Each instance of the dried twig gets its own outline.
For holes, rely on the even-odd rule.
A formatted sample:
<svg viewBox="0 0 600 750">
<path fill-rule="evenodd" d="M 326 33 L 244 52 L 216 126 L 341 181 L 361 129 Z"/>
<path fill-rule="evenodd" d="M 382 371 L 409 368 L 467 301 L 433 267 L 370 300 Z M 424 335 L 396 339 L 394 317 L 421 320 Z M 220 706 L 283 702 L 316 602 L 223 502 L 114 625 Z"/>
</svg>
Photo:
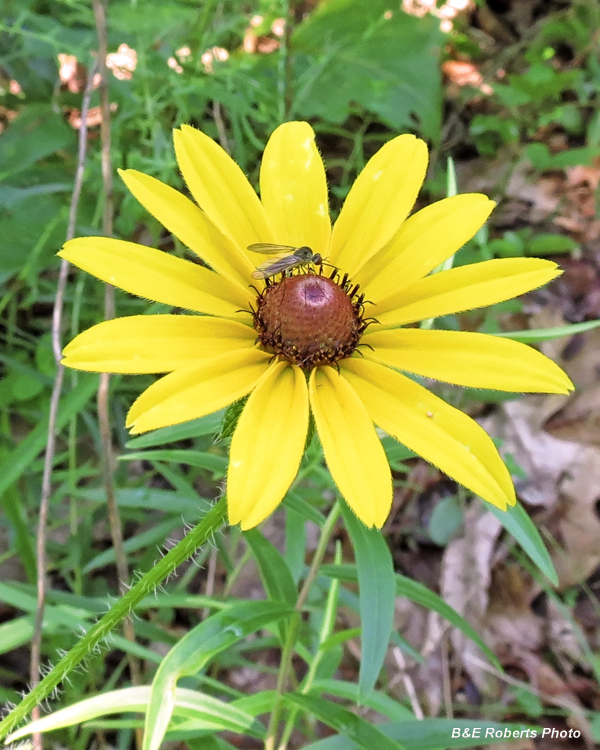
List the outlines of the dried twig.
<svg viewBox="0 0 600 750">
<path fill-rule="evenodd" d="M 220 144 L 227 153 L 231 155 L 231 150 L 227 135 L 226 129 L 221 108 L 221 105 L 217 100 L 213 100 L 212 107 L 213 118 L 215 122 L 217 129 Z"/>
<path fill-rule="evenodd" d="M 424 719 L 424 713 L 419 702 L 416 689 L 410 675 L 408 674 L 406 661 L 403 653 L 400 648 L 394 647 L 392 650 L 393 657 L 399 669 L 399 673 L 410 701 L 413 712 L 416 718 L 420 720 Z"/>
<path fill-rule="evenodd" d="M 56 444 L 56 427 L 58 410 L 64 377 L 64 367 L 60 364 L 61 356 L 61 331 L 65 289 L 68 276 L 69 263 L 62 259 L 60 268 L 53 310 L 52 325 L 52 346 L 57 369 L 50 401 L 48 436 L 44 459 L 42 485 L 36 543 L 37 561 L 37 605 L 30 663 L 30 681 L 33 689 L 39 682 L 42 636 L 42 626 L 45 608 L 46 582 L 46 530 L 52 482 L 52 470 Z M 70 205 L 66 237 L 67 241 L 74 238 L 79 201 L 82 187 L 87 145 L 87 116 L 92 92 L 95 69 L 91 69 L 82 98 L 81 114 L 82 120 L 78 140 L 78 157 L 73 190 Z M 37 732 L 33 737 L 34 750 L 42 750 L 41 735 Z M 36 720 L 40 716 L 39 705 L 32 710 L 32 719 Z"/>
<path fill-rule="evenodd" d="M 443 693 L 445 709 L 445 714 L 447 718 L 454 718 L 452 698 L 452 690 L 449 657 L 449 649 L 448 636 L 444 635 L 442 639 L 441 646 L 442 651 L 441 658 L 443 682 Z"/>
</svg>

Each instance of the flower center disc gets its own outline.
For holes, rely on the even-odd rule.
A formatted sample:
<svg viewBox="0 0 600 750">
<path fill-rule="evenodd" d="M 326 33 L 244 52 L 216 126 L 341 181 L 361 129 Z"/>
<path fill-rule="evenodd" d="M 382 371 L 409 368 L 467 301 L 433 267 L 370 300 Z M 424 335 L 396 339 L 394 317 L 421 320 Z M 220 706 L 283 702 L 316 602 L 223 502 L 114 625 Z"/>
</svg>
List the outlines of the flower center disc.
<svg viewBox="0 0 600 750">
<path fill-rule="evenodd" d="M 361 334 L 366 326 L 362 317 L 362 298 L 354 299 L 356 289 L 348 294 L 348 283 L 341 286 L 331 278 L 309 273 L 285 277 L 278 283 L 269 285 L 258 295 L 254 323 L 260 342 L 265 349 L 303 368 L 309 369 L 318 365 L 331 364 L 350 355 L 357 347 Z"/>
</svg>

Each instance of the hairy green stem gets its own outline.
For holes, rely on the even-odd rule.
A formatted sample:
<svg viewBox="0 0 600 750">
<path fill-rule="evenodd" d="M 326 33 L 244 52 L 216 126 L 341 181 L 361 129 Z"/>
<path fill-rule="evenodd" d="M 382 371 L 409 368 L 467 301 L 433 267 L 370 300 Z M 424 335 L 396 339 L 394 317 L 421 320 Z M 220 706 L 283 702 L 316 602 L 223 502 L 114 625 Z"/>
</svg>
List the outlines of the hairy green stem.
<svg viewBox="0 0 600 750">
<path fill-rule="evenodd" d="M 32 708 L 49 696 L 52 692 L 79 663 L 86 658 L 101 641 L 128 615 L 133 611 L 137 604 L 163 581 L 183 562 L 194 554 L 198 547 L 205 543 L 223 524 L 226 514 L 226 500 L 224 496 L 206 515 L 200 523 L 196 526 L 125 594 L 81 639 L 56 665 L 52 670 L 7 716 L 0 724 L 0 740 L 7 735 L 31 712 Z"/>
<path fill-rule="evenodd" d="M 333 506 L 323 526 L 320 538 L 307 575 L 295 605 L 295 613 L 291 618 L 281 656 L 281 663 L 278 677 L 274 702 L 266 737 L 264 750 L 274 750 L 281 713 L 283 706 L 283 698 L 292 664 L 292 660 L 301 619 L 301 611 L 307 599 L 311 586 L 318 574 L 319 567 L 323 559 L 331 533 L 340 514 L 340 503 L 338 499 Z"/>
</svg>

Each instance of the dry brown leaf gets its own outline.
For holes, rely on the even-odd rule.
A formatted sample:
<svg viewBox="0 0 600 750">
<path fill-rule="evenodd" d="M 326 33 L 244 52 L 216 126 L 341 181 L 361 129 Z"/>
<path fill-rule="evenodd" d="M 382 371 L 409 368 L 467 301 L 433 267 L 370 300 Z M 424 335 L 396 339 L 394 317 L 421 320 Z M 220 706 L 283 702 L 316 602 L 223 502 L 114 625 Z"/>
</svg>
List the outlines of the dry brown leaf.
<svg viewBox="0 0 600 750">
<path fill-rule="evenodd" d="M 502 528 L 499 521 L 479 503 L 472 505 L 467 511 L 465 519 L 465 531 L 463 537 L 453 540 L 448 546 L 444 554 L 440 587 L 443 598 L 473 626 L 478 632 L 482 632 L 487 610 L 493 551 Z M 481 656 L 479 648 L 459 631 L 453 630 L 451 636 L 451 640 L 456 656 L 481 693 L 487 696 L 497 695 L 497 683 L 495 678 L 478 666 Z M 431 633 L 430 638 L 434 638 L 436 633 Z M 471 654 L 478 658 L 470 659 Z M 434 619 L 431 626 L 436 624 Z"/>
<path fill-rule="evenodd" d="M 521 666 L 526 671 L 530 683 L 540 694 L 540 698 L 551 705 L 559 706 L 567 710 L 569 717 L 569 725 L 580 730 L 589 748 L 594 746 L 592 733 L 589 724 L 586 719 L 580 702 L 570 687 L 565 681 L 552 667 L 537 654 L 529 653 L 523 655 Z"/>
<path fill-rule="evenodd" d="M 515 165 L 506 188 L 506 198 L 524 201 L 530 204 L 527 218 L 530 223 L 536 224 L 541 223 L 553 215 L 557 210 L 564 193 L 565 180 L 561 176 L 553 175 L 537 175 L 527 160 L 522 160 Z"/>
<path fill-rule="evenodd" d="M 526 478 L 515 478 L 515 485 L 520 498 L 531 505 L 553 508 L 557 503 L 557 484 L 561 476 L 573 463 L 581 448 L 578 444 L 557 439 L 542 429 L 540 425 L 566 401 L 564 396 L 528 396 L 517 401 L 507 402 L 491 417 L 485 420 L 485 429 L 503 441 L 502 452 L 506 454 L 512 454 L 526 474 Z"/>
<path fill-rule="evenodd" d="M 600 222 L 596 217 L 596 193 L 600 180 L 600 166 L 598 160 L 591 166 L 577 165 L 566 169 L 566 203 L 560 216 L 556 218 L 554 223 L 573 233 L 578 241 L 585 242 L 595 241 L 600 235 Z"/>
<path fill-rule="evenodd" d="M 584 671 L 589 672 L 591 668 L 587 662 L 587 657 L 583 652 L 572 618 L 565 615 L 565 606 L 560 607 L 557 601 L 550 597 L 547 602 L 547 613 L 546 617 L 548 642 L 554 654 L 560 661 L 563 671 L 571 675 L 575 666 L 581 667 Z"/>
<path fill-rule="evenodd" d="M 461 187 L 461 192 L 481 192 L 493 196 L 500 191 L 504 192 L 503 185 L 509 178 L 512 165 L 512 155 L 508 148 L 499 149 L 496 158 L 490 160 L 474 159 L 466 161 L 458 161 L 456 167 L 458 183 Z M 500 209 L 496 208 L 493 214 L 495 224 L 495 218 Z"/>
<path fill-rule="evenodd" d="M 530 607 L 532 592 L 531 581 L 520 566 L 512 565 L 499 565 L 494 571 L 493 580 L 489 594 L 490 598 L 486 620 L 487 641 L 503 663 L 513 663 L 518 660 L 521 653 L 539 649 L 543 644 L 542 620 L 533 613 Z"/>
<path fill-rule="evenodd" d="M 579 451 L 560 485 L 562 505 L 562 514 L 558 521 L 557 536 L 562 550 L 551 552 L 559 577 L 561 589 L 584 581 L 600 563 L 600 522 L 597 511 L 597 504 L 600 497 L 600 450 L 594 447 L 579 447 Z"/>
<path fill-rule="evenodd" d="M 544 426 L 551 435 L 562 440 L 595 445 L 600 445 L 600 382 L 581 391 L 576 393 L 569 399 L 565 405 L 548 419 Z"/>
</svg>

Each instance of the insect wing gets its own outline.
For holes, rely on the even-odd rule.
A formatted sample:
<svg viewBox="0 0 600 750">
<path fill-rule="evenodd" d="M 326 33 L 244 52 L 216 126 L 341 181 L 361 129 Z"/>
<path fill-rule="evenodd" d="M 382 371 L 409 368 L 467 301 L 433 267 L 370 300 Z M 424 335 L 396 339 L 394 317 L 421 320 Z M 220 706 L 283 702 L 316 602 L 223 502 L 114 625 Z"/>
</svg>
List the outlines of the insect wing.
<svg viewBox="0 0 600 750">
<path fill-rule="evenodd" d="M 253 252 L 269 255 L 288 253 L 294 253 L 298 248 L 293 246 L 269 243 L 255 243 L 248 246 L 247 249 Z"/>
<path fill-rule="evenodd" d="M 289 255 L 274 261 L 268 261 L 262 264 L 251 274 L 252 278 L 263 279 L 282 273 L 295 267 L 304 263 L 294 255 Z"/>
</svg>

